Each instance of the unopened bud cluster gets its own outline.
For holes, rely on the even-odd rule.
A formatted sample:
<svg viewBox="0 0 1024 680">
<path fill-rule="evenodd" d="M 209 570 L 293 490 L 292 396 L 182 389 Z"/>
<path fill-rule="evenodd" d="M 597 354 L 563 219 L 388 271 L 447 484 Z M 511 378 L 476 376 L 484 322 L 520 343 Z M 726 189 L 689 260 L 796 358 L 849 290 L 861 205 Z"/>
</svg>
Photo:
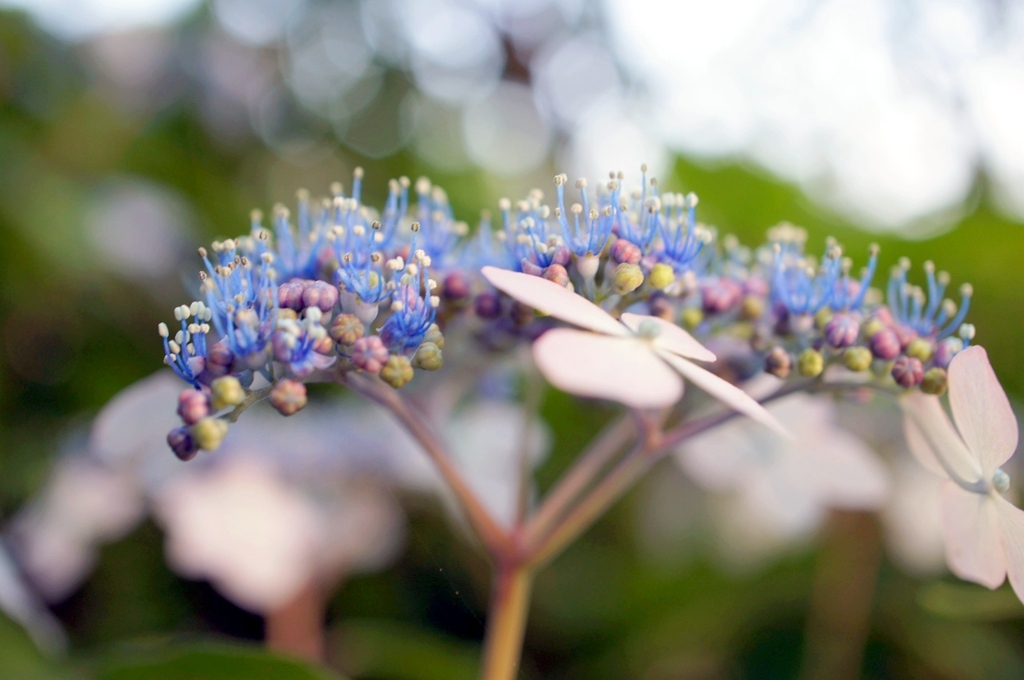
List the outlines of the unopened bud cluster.
<svg viewBox="0 0 1024 680">
<path fill-rule="evenodd" d="M 300 191 L 296 212 L 277 205 L 267 228 L 262 213 L 253 212 L 249 234 L 201 248 L 200 299 L 174 310 L 181 329 L 160 325 L 166 363 L 191 386 L 182 395 L 178 411 L 184 423 L 167 437 L 172 448 L 183 460 L 217 446 L 227 430 L 227 421 L 216 414 L 262 395 L 282 414 L 291 415 L 306 405 L 305 383 L 358 371 L 399 390 L 414 381 L 418 372 L 442 369 L 449 350 L 455 358 L 474 352 L 471 342 L 486 350 L 502 350 L 543 333 L 553 322 L 492 289 L 479 274 L 480 267 L 491 265 L 542 277 L 586 297 L 615 315 L 629 310 L 675 322 L 709 344 L 726 335 L 736 349 L 722 357 L 740 379 L 762 369 L 781 378 L 817 378 L 832 364 L 891 385 L 938 394 L 946 390 L 946 366 L 973 339 L 974 327 L 964 323 L 973 292 L 962 285 L 958 304 L 945 296 L 951 277 L 925 262 L 922 285 L 911 284 L 910 263 L 902 259 L 894 266 L 884 292 L 871 287 L 878 264 L 878 248 L 872 247 L 859 274 L 838 243 L 827 241 L 820 257 L 806 252 L 806 231 L 785 223 L 769 229 L 766 243 L 752 249 L 696 220 L 697 196 L 662 192 L 644 168 L 638 188 L 627 189 L 621 172 L 592 188 L 579 179 L 570 193 L 566 175 L 556 176 L 553 205 L 536 188 L 520 201 L 500 200 L 497 221 L 485 213 L 475 231 L 455 219 L 444 191 L 427 181 L 392 180 L 382 209 L 362 204 L 362 171 L 356 171 L 350 193 L 335 183 L 329 196 L 316 201 Z M 446 332 L 468 346 L 445 349 Z"/>
</svg>

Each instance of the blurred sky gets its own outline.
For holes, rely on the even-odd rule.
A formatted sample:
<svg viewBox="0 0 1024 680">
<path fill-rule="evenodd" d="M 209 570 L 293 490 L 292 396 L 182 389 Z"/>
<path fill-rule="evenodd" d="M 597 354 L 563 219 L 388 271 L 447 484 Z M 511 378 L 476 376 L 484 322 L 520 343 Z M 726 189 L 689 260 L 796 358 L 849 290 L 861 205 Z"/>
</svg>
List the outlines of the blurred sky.
<svg viewBox="0 0 1024 680">
<path fill-rule="evenodd" d="M 0 4 L 27 9 L 46 29 L 71 42 L 89 41 L 98 70 L 138 107 L 159 106 L 160 88 L 146 88 L 181 67 L 203 89 L 206 121 L 225 140 L 242 135 L 241 123 L 292 159 L 327 155 L 321 139 L 334 136 L 357 154 L 380 159 L 408 147 L 433 166 L 456 172 L 472 166 L 528 184 L 527 178 L 547 176 L 549 163 L 577 175 L 636 168 L 642 161 L 663 172 L 676 152 L 707 161 L 744 160 L 800 186 L 814 201 L 869 229 L 925 234 L 950 226 L 977 195 L 982 176 L 1000 211 L 1024 221 L 1024 3 L 989 0 L 729 0 L 724 2 L 643 0 L 386 0 L 330 3 L 313 0 L 212 0 L 209 6 L 220 30 L 205 36 L 190 65 L 173 58 L 169 27 L 205 10 L 198 0 L 0 0 Z"/>
</svg>

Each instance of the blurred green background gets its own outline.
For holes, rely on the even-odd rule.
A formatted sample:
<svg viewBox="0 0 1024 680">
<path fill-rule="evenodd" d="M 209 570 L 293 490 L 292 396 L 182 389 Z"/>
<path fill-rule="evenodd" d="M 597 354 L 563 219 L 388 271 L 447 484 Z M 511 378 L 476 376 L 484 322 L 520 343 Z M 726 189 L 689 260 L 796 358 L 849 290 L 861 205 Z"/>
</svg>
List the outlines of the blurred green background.
<svg viewBox="0 0 1024 680">
<path fill-rule="evenodd" d="M 430 127 L 405 124 L 418 80 L 395 61 L 372 56 L 376 90 L 341 114 L 324 115 L 289 95 L 279 73 L 289 64 L 286 41 L 249 44 L 226 33 L 211 8 L 200 4 L 169 26 L 67 41 L 46 32 L 25 11 L 0 10 L 0 447 L 0 518 L 9 517 L 38 489 L 69 431 L 82 427 L 119 390 L 161 367 L 156 325 L 183 299 L 196 245 L 247 231 L 249 209 L 290 201 L 300 186 L 320 191 L 358 166 L 366 168 L 365 202 L 380 205 L 390 177 L 427 175 L 448 191 L 457 217 L 471 223 L 503 195 L 516 196 L 536 182 L 546 189 L 567 132 L 556 130 L 541 162 L 503 176 L 472 163 L 449 163 L 431 146 Z M 652 484 L 645 483 L 540 577 L 535 594 L 523 678 L 796 677 L 806 650 L 809 605 L 827 555 L 860 546 L 835 565 L 837 583 L 856 583 L 880 540 L 871 521 L 838 517 L 822 544 L 739 574 L 719 567 L 703 541 L 686 533 L 668 559 L 639 549 L 638 516 Z M 985 173 L 978 172 L 963 208 L 934 239 L 906 239 L 898 230 L 874 234 L 811 201 L 801 189 L 739 159 L 672 156 L 661 186 L 699 194 L 701 219 L 756 244 L 767 227 L 785 219 L 808 228 L 812 250 L 834 235 L 858 261 L 872 241 L 882 244 L 882 273 L 904 254 L 917 263 L 930 259 L 976 290 L 970 319 L 1011 397 L 1024 394 L 1024 355 L 1021 351 L 1023 226 L 995 209 Z M 244 651 L 194 646 L 182 663 L 203 670 L 157 669 L 168 644 L 261 639 L 262 621 L 222 599 L 210 586 L 180 579 L 163 563 L 161 531 L 148 521 L 124 540 L 105 547 L 93 577 L 54 610 L 71 635 L 68 658 L 42 657 L 13 623 L 0 619 L 0 677 L 221 677 L 217 664 Z M 330 603 L 330 658 L 336 670 L 360 679 L 472 679 L 489 586 L 486 564 L 450 528 L 436 507 L 412 507 L 408 545 L 393 568 L 346 582 Z M 993 593 L 948 579 L 921 581 L 904 574 L 883 556 L 876 589 L 868 588 L 870 628 L 865 645 L 864 677 L 1024 678 L 1024 609 L 1006 588 Z M 559 441 L 571 451 L 606 413 L 583 412 L 563 396 L 551 394 L 543 410 Z M 529 54 L 505 32 L 500 78 L 529 86 Z M 277 97 L 273 112 L 247 101 L 246 77 Z M 601 12 L 586 10 L 579 24 L 600 36 Z M 557 453 L 540 473 L 548 482 L 568 461 Z M 408 130 L 392 141 L 370 144 L 388 125 Z M 855 608 L 859 593 L 836 589 L 835 599 Z M 288 666 L 279 677 L 316 677 L 313 671 Z M 247 672 L 230 658 L 238 677 L 265 677 Z M 160 62 L 146 74 L 146 59 Z"/>
</svg>

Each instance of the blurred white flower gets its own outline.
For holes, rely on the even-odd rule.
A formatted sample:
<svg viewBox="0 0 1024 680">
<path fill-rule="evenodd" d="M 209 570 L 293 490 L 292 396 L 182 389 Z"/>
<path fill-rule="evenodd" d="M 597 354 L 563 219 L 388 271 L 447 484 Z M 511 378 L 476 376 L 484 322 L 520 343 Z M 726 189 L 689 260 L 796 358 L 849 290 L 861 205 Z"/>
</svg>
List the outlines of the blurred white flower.
<svg viewBox="0 0 1024 680">
<path fill-rule="evenodd" d="M 693 479 L 707 490 L 736 494 L 738 507 L 751 515 L 752 534 L 770 534 L 769 527 L 778 535 L 796 538 L 805 536 L 817 529 L 829 509 L 872 510 L 881 507 L 888 497 L 890 484 L 887 470 L 870 449 L 859 439 L 835 424 L 834 404 L 829 398 L 797 394 L 772 403 L 768 409 L 794 436 L 793 442 L 744 420 L 727 424 L 686 441 L 676 455 L 676 459 Z"/>
</svg>

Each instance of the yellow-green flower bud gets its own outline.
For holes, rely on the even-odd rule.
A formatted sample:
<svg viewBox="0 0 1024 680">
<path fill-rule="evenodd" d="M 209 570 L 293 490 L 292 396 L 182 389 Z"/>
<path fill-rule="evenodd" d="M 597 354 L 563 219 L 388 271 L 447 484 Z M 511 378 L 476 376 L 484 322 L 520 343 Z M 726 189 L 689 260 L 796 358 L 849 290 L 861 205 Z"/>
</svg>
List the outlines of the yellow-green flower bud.
<svg viewBox="0 0 1024 680">
<path fill-rule="evenodd" d="M 824 328 L 832 318 L 833 314 L 832 309 L 827 306 L 822 308 L 815 314 L 814 321 L 815 325 L 819 330 Z"/>
<path fill-rule="evenodd" d="M 872 317 L 865 322 L 862 326 L 863 337 L 867 338 L 871 338 L 877 333 L 889 327 L 876 317 Z"/>
<path fill-rule="evenodd" d="M 762 297 L 754 295 L 749 295 L 744 297 L 741 306 L 740 312 L 741 318 L 748 320 L 758 319 L 763 315 L 765 308 L 765 301 Z"/>
<path fill-rule="evenodd" d="M 434 342 L 424 342 L 417 350 L 414 356 L 413 363 L 418 368 L 431 371 L 440 369 L 443 365 L 443 358 L 441 349 Z"/>
<path fill-rule="evenodd" d="M 228 423 L 224 420 L 212 417 L 208 417 L 201 420 L 191 427 L 191 434 L 194 445 L 200 449 L 208 451 L 212 451 L 218 448 L 228 430 Z"/>
<path fill-rule="evenodd" d="M 909 356 L 917 359 L 923 362 L 928 362 L 932 357 L 934 353 L 934 345 L 928 340 L 921 338 L 916 338 L 907 345 L 905 353 Z"/>
<path fill-rule="evenodd" d="M 925 372 L 922 382 L 920 384 L 920 390 L 926 394 L 941 396 L 946 390 L 948 386 L 948 376 L 947 371 L 939 367 L 934 367 Z"/>
<path fill-rule="evenodd" d="M 424 342 L 432 343 L 437 346 L 438 349 L 443 349 L 444 345 L 444 336 L 439 327 L 436 323 L 431 324 L 424 336 Z"/>
<path fill-rule="evenodd" d="M 700 308 L 691 307 L 683 310 L 681 317 L 682 324 L 689 329 L 695 329 L 703 320 L 703 312 Z"/>
<path fill-rule="evenodd" d="M 400 388 L 412 380 L 414 373 L 413 368 L 409 359 L 402 355 L 390 355 L 386 363 L 380 372 L 381 378 L 392 387 L 396 389 Z"/>
<path fill-rule="evenodd" d="M 238 379 L 233 376 L 223 376 L 213 381 L 211 385 L 211 403 L 214 411 L 218 411 L 229 406 L 236 406 L 244 401 L 245 397 L 245 391 Z"/>
<path fill-rule="evenodd" d="M 341 345 L 348 346 L 354 345 L 356 341 L 364 336 L 365 332 L 365 327 L 361 320 L 353 314 L 343 313 L 337 315 L 331 322 L 328 332 L 331 339 L 335 342 Z"/>
<path fill-rule="evenodd" d="M 865 347 L 857 346 L 846 348 L 842 355 L 844 364 L 849 370 L 858 372 L 867 371 L 871 366 L 873 358 L 871 351 Z"/>
<path fill-rule="evenodd" d="M 624 263 L 618 265 L 615 270 L 614 283 L 614 290 L 620 295 L 625 295 L 637 289 L 643 284 L 644 276 L 641 269 L 637 264 Z"/>
<path fill-rule="evenodd" d="M 675 273 L 669 264 L 659 263 L 654 265 L 648 277 L 648 282 L 650 286 L 656 289 L 661 290 L 665 289 L 675 281 Z"/>
<path fill-rule="evenodd" d="M 809 347 L 798 356 L 797 366 L 799 374 L 806 377 L 816 377 L 822 373 L 824 369 L 824 359 L 821 353 Z"/>
</svg>

